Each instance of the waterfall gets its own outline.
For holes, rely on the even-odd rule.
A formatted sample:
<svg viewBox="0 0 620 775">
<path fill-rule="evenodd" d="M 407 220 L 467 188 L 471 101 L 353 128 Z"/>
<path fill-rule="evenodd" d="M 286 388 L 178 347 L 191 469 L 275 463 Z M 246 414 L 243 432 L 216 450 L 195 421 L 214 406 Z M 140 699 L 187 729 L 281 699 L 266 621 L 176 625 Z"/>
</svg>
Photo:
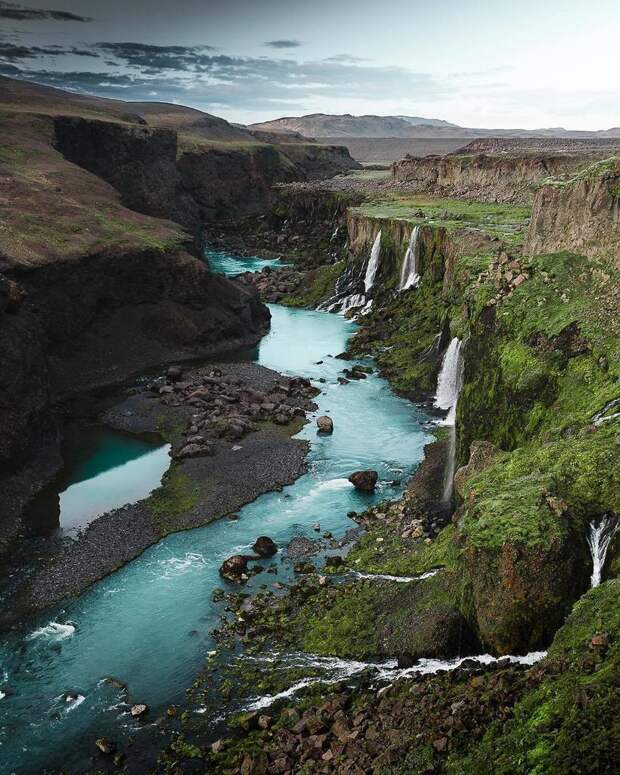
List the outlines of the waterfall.
<svg viewBox="0 0 620 775">
<path fill-rule="evenodd" d="M 447 505 L 451 502 L 453 491 L 453 484 L 456 462 L 456 409 L 463 379 L 463 361 L 461 353 L 461 341 L 454 337 L 444 355 L 438 379 L 436 396 L 434 402 L 435 407 L 445 410 L 449 410 L 444 424 L 449 426 L 448 457 L 444 477 L 444 484 L 442 496 L 442 504 Z"/>
<path fill-rule="evenodd" d="M 600 522 L 592 521 L 589 526 L 589 533 L 587 539 L 591 554 L 593 565 L 593 569 L 591 577 L 591 587 L 596 587 L 600 585 L 607 553 L 610 545 L 620 525 L 618 518 L 614 515 L 604 515 Z"/>
<path fill-rule="evenodd" d="M 434 406 L 441 409 L 450 411 L 446 420 L 446 425 L 454 425 L 458 398 L 462 386 L 463 368 L 461 353 L 461 342 L 456 336 L 451 342 L 443 358 L 438 380 Z"/>
<path fill-rule="evenodd" d="M 420 226 L 415 226 L 412 231 L 408 247 L 402 264 L 400 280 L 398 290 L 403 291 L 415 287 L 419 284 L 420 279 L 418 267 L 419 263 L 419 241 L 421 229 Z"/>
<path fill-rule="evenodd" d="M 381 251 L 381 231 L 379 231 L 373 244 L 364 280 L 366 294 L 373 286 L 376 274 L 379 267 Z"/>
</svg>

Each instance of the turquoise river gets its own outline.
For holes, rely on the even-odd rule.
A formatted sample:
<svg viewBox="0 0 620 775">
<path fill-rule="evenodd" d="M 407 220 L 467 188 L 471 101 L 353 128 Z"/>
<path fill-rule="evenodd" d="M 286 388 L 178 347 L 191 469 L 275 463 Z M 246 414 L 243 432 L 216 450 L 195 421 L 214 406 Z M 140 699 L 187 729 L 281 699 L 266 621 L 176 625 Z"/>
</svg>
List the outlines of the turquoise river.
<svg viewBox="0 0 620 775">
<path fill-rule="evenodd" d="M 332 357 L 343 350 L 356 325 L 338 315 L 271 305 L 272 329 L 252 355 L 258 363 L 291 375 L 306 375 L 321 389 L 318 414 L 329 413 L 336 427 L 332 436 L 318 437 L 313 415 L 298 436 L 311 442 L 307 473 L 280 492 L 267 493 L 241 509 L 239 521 L 221 520 L 205 527 L 167 537 L 120 570 L 93 586 L 86 594 L 23 624 L 0 637 L 0 773 L 42 772 L 62 765 L 67 772 L 80 772 L 92 765 L 93 740 L 103 734 L 120 741 L 126 736 L 140 734 L 140 724 L 132 721 L 115 688 L 103 679 L 109 676 L 127 684 L 132 700 L 149 704 L 152 720 L 171 703 L 181 700 L 215 644 L 210 634 L 217 625 L 221 607 L 211 601 L 214 588 L 223 586 L 217 570 L 228 555 L 248 551 L 258 535 L 270 535 L 281 548 L 297 535 L 316 536 L 311 527 L 316 522 L 339 538 L 354 525 L 346 513 L 364 508 L 382 499 L 398 497 L 406 481 L 422 459 L 424 444 L 429 441 L 428 416 L 414 404 L 393 394 L 386 381 L 375 375 L 343 386 L 336 380 L 346 363 Z M 212 269 L 230 274 L 261 268 L 262 262 L 219 253 L 208 256 Z M 379 472 L 380 486 L 373 496 L 358 494 L 346 479 L 352 471 L 374 467 Z M 79 523 L 80 498 L 85 506 L 93 499 L 87 484 L 101 485 L 101 479 L 84 477 L 71 504 L 74 523 Z M 248 592 L 277 579 L 261 574 L 249 581 Z M 116 476 L 136 477 L 136 469 L 129 465 L 117 469 Z M 279 554 L 280 580 L 290 574 L 290 566 Z M 97 446 L 83 466 L 97 471 Z M 140 497 L 157 485 L 161 472 L 155 465 L 154 480 Z M 400 487 L 393 486 L 392 480 L 403 480 Z"/>
</svg>

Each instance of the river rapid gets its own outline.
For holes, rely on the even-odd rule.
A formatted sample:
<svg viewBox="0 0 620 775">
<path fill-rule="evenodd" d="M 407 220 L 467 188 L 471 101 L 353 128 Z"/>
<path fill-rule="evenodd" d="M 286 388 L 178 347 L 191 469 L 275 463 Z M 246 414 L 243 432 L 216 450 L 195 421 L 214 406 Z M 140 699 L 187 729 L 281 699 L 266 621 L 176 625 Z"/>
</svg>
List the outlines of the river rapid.
<svg viewBox="0 0 620 775">
<path fill-rule="evenodd" d="M 352 510 L 360 511 L 378 501 L 397 497 L 423 457 L 423 445 L 429 441 L 428 416 L 412 403 L 394 395 L 386 381 L 376 375 L 344 385 L 336 381 L 346 363 L 333 357 L 343 351 L 356 326 L 339 315 L 271 305 L 272 329 L 251 356 L 259 363 L 287 374 L 309 377 L 322 391 L 316 399 L 319 408 L 298 436 L 311 442 L 307 473 L 282 491 L 265 494 L 241 510 L 239 521 L 222 520 L 204 527 L 166 537 L 128 565 L 92 587 L 86 594 L 25 623 L 0 638 L 0 773 L 40 772 L 62 764 L 67 772 L 79 772 L 91 765 L 95 737 L 105 735 L 122 743 L 124 736 L 139 734 L 143 723 L 132 721 L 118 685 L 107 678 L 126 684 L 131 701 L 148 703 L 151 721 L 170 704 L 181 700 L 215 644 L 210 634 L 218 624 L 221 607 L 212 601 L 213 590 L 225 585 L 217 571 L 223 560 L 234 553 L 247 553 L 258 535 L 268 535 L 282 548 L 295 536 L 317 537 L 311 526 L 317 522 L 339 539 L 355 524 L 345 515 Z M 261 269 L 261 261 L 219 253 L 208 256 L 211 269 L 229 274 Z M 375 495 L 360 494 L 346 480 L 355 469 L 377 469 L 380 483 Z M 245 589 L 249 592 L 263 584 L 290 577 L 291 569 L 280 553 L 275 559 L 280 566 L 278 577 L 263 574 L 253 577 Z M 336 426 L 332 436 L 317 436 L 314 417 L 328 412 Z"/>
</svg>

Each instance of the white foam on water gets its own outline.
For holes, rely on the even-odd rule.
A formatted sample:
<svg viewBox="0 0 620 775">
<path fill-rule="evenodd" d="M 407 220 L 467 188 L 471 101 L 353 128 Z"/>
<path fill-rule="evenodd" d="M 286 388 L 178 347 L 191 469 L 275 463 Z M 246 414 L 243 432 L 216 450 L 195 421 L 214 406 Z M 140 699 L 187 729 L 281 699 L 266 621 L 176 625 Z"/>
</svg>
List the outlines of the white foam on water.
<svg viewBox="0 0 620 775">
<path fill-rule="evenodd" d="M 319 683 L 333 684 L 345 680 L 367 670 L 375 671 L 378 680 L 392 682 L 414 675 L 426 675 L 455 670 L 466 662 L 473 662 L 482 666 L 486 666 L 502 662 L 531 666 L 545 657 L 547 651 L 539 651 L 517 656 L 509 655 L 497 658 L 489 654 L 455 658 L 451 660 L 421 659 L 413 666 L 408 668 L 399 668 L 395 659 L 379 663 L 365 662 L 336 658 L 302 654 L 291 654 L 283 668 L 305 667 L 325 670 L 325 675 L 302 679 L 284 691 L 254 699 L 244 710 L 255 711 L 268 707 L 279 700 L 291 697 L 305 687 Z M 389 687 L 384 686 L 377 689 L 378 693 L 385 692 Z"/>
<path fill-rule="evenodd" d="M 187 552 L 185 557 L 180 558 L 176 557 L 169 558 L 161 561 L 160 564 L 165 568 L 161 578 L 168 579 L 184 574 L 200 567 L 205 567 L 207 564 L 203 555 L 199 553 L 191 552 Z"/>
<path fill-rule="evenodd" d="M 386 574 L 380 574 L 366 573 L 354 571 L 350 574 L 357 578 L 382 581 L 382 580 L 400 583 L 409 583 L 426 579 L 434 576 L 442 569 L 436 568 L 418 575 L 409 577 L 405 576 L 398 576 Z"/>
<path fill-rule="evenodd" d="M 73 636 L 76 630 L 76 625 L 69 623 L 63 624 L 53 621 L 42 627 L 37 629 L 27 636 L 26 640 L 32 640 L 40 638 L 44 638 L 53 641 L 60 641 L 65 640 Z"/>
<path fill-rule="evenodd" d="M 3 692 L 0 689 L 0 700 L 4 699 L 7 695 L 7 694 Z"/>
</svg>

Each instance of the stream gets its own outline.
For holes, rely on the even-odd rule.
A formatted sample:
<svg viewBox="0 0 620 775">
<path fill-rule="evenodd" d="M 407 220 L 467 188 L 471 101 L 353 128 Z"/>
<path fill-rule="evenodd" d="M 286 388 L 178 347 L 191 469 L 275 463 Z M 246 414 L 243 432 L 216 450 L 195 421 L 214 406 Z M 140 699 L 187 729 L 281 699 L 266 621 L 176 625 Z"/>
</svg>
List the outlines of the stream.
<svg viewBox="0 0 620 775">
<path fill-rule="evenodd" d="M 94 739 L 103 735 L 119 741 L 131 734 L 138 734 L 144 723 L 132 720 L 111 677 L 127 685 L 131 701 L 150 705 L 150 722 L 171 703 L 180 702 L 215 644 L 209 633 L 218 625 L 221 607 L 211 601 L 214 588 L 225 586 L 217 571 L 223 560 L 234 553 L 247 553 L 258 535 L 270 535 L 282 548 L 295 536 L 317 537 L 311 526 L 316 522 L 339 538 L 355 524 L 346 515 L 350 510 L 360 511 L 381 500 L 399 497 L 404 485 L 423 457 L 423 447 L 430 439 L 426 414 L 412 403 L 393 394 L 387 382 L 376 375 L 341 386 L 336 380 L 346 363 L 332 356 L 342 352 L 356 325 L 335 314 L 271 305 L 272 329 L 252 354 L 258 363 L 287 374 L 307 376 L 323 391 L 315 400 L 320 407 L 298 436 L 311 442 L 308 472 L 282 491 L 265 494 L 239 511 L 240 521 L 222 520 L 198 529 L 168 536 L 125 567 L 98 583 L 79 598 L 49 610 L 0 638 L 0 773 L 40 772 L 60 762 L 69 773 L 90 767 Z M 208 255 L 211 269 L 231 274 L 261 268 L 261 261 L 219 253 Z M 374 495 L 359 494 L 346 479 L 354 470 L 373 468 L 379 472 L 379 485 Z M 290 578 L 291 568 L 278 553 L 279 576 L 260 574 L 252 578 L 245 591 L 257 590 L 260 585 Z M 332 436 L 317 436 L 314 416 L 327 413 L 333 418 L 335 429 Z M 131 465 L 116 468 L 116 477 L 137 475 Z"/>
</svg>

